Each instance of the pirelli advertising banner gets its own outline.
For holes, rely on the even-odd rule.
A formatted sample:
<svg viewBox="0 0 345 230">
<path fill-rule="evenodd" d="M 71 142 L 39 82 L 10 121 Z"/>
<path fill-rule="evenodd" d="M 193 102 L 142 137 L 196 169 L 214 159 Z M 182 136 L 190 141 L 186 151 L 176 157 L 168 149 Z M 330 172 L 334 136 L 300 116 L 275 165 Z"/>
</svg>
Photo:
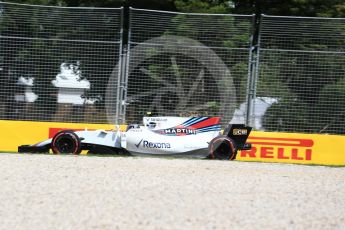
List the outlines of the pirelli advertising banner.
<svg viewBox="0 0 345 230">
<path fill-rule="evenodd" d="M 345 136 L 310 134 L 287 133 L 263 132 L 253 131 L 247 141 L 253 144 L 251 150 L 243 151 L 239 152 L 237 156 L 237 160 L 250 161 L 274 162 L 289 163 L 314 164 L 331 165 L 345 165 Z"/>
<path fill-rule="evenodd" d="M 285 163 L 315 164 L 326 165 L 345 165 L 345 136 L 328 135 L 308 134 L 284 133 L 264 132 L 252 131 L 247 142 L 252 143 L 252 150 L 240 151 L 237 156 L 237 160 L 244 161 L 278 162 Z M 26 144 L 33 144 L 52 137 L 58 132 L 65 129 L 82 130 L 94 130 L 99 129 L 110 130 L 114 129 L 114 125 L 90 124 L 58 123 L 46 122 L 11 121 L 0 120 L 0 152 L 17 152 L 18 146 Z M 119 127 L 123 130 L 125 126 Z"/>
</svg>

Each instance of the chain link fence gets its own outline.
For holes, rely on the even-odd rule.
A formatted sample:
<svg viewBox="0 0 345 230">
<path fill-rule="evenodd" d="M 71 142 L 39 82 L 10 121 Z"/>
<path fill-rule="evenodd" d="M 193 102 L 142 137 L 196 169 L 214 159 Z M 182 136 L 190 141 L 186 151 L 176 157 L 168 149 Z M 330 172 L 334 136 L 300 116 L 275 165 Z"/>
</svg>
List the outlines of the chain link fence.
<svg viewBox="0 0 345 230">
<path fill-rule="evenodd" d="M 122 9 L 92 8 L 77 8 L 36 6 L 6 3 L 0 3 L 0 119 L 15 120 L 26 120 L 72 122 L 103 123 L 107 122 L 105 106 L 105 88 L 107 87 L 109 78 L 119 60 L 119 55 L 121 48 L 122 13 Z M 116 107 L 116 99 L 111 102 L 106 102 L 111 106 Z M 109 87 L 115 91 L 118 85 L 114 84 Z"/>
<path fill-rule="evenodd" d="M 337 18 L 321 18 L 287 17 L 270 16 L 262 15 L 261 22 L 259 44 L 259 50 L 257 55 L 259 67 L 256 81 L 256 97 L 266 100 L 268 109 L 262 118 L 262 128 L 269 131 L 305 132 L 310 133 L 332 133 L 345 134 L 345 128 L 345 19 Z M 254 103 L 260 103 L 257 99 Z"/>
<path fill-rule="evenodd" d="M 186 116 L 198 115 L 221 116 L 227 124 L 233 116 L 235 109 L 241 101 L 245 101 L 248 70 L 248 63 L 254 17 L 250 15 L 193 14 L 134 9 L 130 8 L 129 52 L 126 75 L 127 82 L 126 101 L 126 121 L 131 122 L 139 121 L 146 112 L 167 116 Z"/>
<path fill-rule="evenodd" d="M 221 116 L 224 123 L 248 123 L 257 130 L 315 133 L 345 134 L 345 18 L 321 18 L 287 17 L 261 15 L 258 24 L 253 15 L 208 14 L 179 13 L 137 9 L 130 8 L 126 17 L 122 8 L 75 8 L 34 6 L 0 2 L 0 120 L 20 120 L 97 123 L 126 123 L 139 122 L 147 112 L 162 116 L 189 116 L 198 115 Z M 254 30 L 259 25 L 257 42 L 253 45 Z"/>
</svg>

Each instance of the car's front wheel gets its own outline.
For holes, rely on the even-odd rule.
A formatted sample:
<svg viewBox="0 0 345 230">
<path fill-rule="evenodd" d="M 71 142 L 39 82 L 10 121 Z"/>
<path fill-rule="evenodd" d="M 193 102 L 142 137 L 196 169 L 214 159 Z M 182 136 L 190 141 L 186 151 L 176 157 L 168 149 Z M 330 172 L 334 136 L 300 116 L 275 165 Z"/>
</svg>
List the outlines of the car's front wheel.
<svg viewBox="0 0 345 230">
<path fill-rule="evenodd" d="M 68 130 L 64 130 L 57 133 L 53 138 L 51 144 L 51 148 L 54 154 L 76 154 L 76 155 L 81 153 L 81 142 L 78 136 L 72 131 Z"/>
</svg>

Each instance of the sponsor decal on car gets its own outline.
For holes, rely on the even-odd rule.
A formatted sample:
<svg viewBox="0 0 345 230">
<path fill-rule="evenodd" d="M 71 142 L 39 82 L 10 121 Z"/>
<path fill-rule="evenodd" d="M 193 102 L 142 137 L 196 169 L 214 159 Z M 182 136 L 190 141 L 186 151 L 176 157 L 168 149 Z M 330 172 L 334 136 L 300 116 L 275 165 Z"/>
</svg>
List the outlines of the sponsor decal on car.
<svg viewBox="0 0 345 230">
<path fill-rule="evenodd" d="M 142 139 L 136 144 L 135 145 L 138 149 L 141 145 L 143 148 L 160 149 L 170 149 L 171 147 L 170 143 L 158 142 L 152 142 Z"/>
<path fill-rule="evenodd" d="M 161 135 L 176 136 L 195 135 L 201 133 L 213 131 L 217 131 L 217 132 L 221 130 L 221 127 L 219 123 L 221 118 L 217 117 L 194 117 L 174 127 L 169 128 L 165 129 L 155 130 L 152 131 L 154 132 Z"/>
<path fill-rule="evenodd" d="M 145 118 L 147 122 L 164 122 L 168 120 L 167 118 L 155 117 L 147 117 L 149 118 Z"/>
<path fill-rule="evenodd" d="M 182 128 L 171 128 L 169 129 L 164 129 L 164 133 L 167 134 L 177 134 L 175 135 L 184 134 L 188 135 L 192 134 L 196 134 L 198 132 L 194 129 Z"/>
<path fill-rule="evenodd" d="M 246 135 L 248 134 L 248 130 L 246 129 L 233 129 L 233 135 L 237 136 Z"/>
<path fill-rule="evenodd" d="M 133 128 L 127 131 L 128 132 L 133 132 L 138 133 L 139 132 L 143 132 L 143 130 L 139 128 Z"/>
</svg>

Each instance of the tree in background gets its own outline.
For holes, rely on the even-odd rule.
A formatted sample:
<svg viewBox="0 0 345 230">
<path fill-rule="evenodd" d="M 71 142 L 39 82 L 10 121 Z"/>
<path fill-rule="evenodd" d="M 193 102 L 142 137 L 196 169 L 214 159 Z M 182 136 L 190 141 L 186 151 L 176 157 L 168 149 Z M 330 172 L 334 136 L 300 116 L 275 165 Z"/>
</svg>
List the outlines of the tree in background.
<svg viewBox="0 0 345 230">
<path fill-rule="evenodd" d="M 59 71 L 59 66 L 63 63 L 75 64 L 80 63 L 84 77 L 94 80 L 89 97 L 105 97 L 102 90 L 116 63 L 119 52 L 118 45 L 114 43 L 120 40 L 120 12 L 106 10 L 86 9 L 79 11 L 66 8 L 44 7 L 30 7 L 19 5 L 1 4 L 0 32 L 1 36 L 0 45 L 0 89 L 1 94 L 7 97 L 1 97 L 1 105 L 5 104 L 6 112 L 4 119 L 13 119 L 12 115 L 16 109 L 13 105 L 16 84 L 19 77 L 31 77 L 35 78 L 34 90 L 39 96 L 35 104 L 38 113 L 41 117 L 37 116 L 29 119 L 50 120 L 49 114 L 54 113 L 56 102 L 56 89 L 51 83 Z M 44 3 L 48 4 L 52 1 L 29 1 L 29 3 Z M 103 61 L 96 62 L 100 56 Z M 104 95 L 98 95 L 100 91 Z"/>
<path fill-rule="evenodd" d="M 168 10 L 185 12 L 216 13 L 255 14 L 281 15 L 283 16 L 291 15 L 295 16 L 330 17 L 345 17 L 345 2 L 342 0 L 262 0 L 144 0 L 146 1 L 140 0 L 11 0 L 7 2 L 11 2 L 42 5 L 48 5 L 71 6 L 71 7 L 82 6 L 111 7 L 130 6 L 138 8 L 151 9 Z"/>
<path fill-rule="evenodd" d="M 342 0 L 284 0 L 233 0 L 232 2 L 234 6 L 234 13 L 251 13 L 262 14 L 288 16 L 299 16 L 322 17 L 345 17 L 345 2 Z"/>
<path fill-rule="evenodd" d="M 276 128 L 274 122 L 278 116 L 281 108 L 294 108 L 286 105 L 297 104 L 304 106 L 298 106 L 298 113 L 303 115 L 300 120 L 304 127 L 312 128 L 316 113 L 325 116 L 330 107 L 318 105 L 326 102 L 327 95 L 334 89 L 333 96 L 342 98 L 341 89 L 336 87 L 337 82 L 342 82 L 342 74 L 345 70 L 342 64 L 343 56 L 331 55 L 327 58 L 310 55 L 295 57 L 291 57 L 272 53 L 267 62 L 261 65 L 261 72 L 262 76 L 259 80 L 259 97 L 271 94 L 278 95 L 282 92 L 284 97 L 281 105 L 274 106 L 267 112 L 272 112 L 267 118 L 266 126 L 273 130 Z M 224 0 L 94 0 L 13 0 L 12 2 L 31 4 L 54 5 L 73 7 L 79 6 L 88 7 L 112 7 L 129 6 L 140 8 L 175 11 L 198 13 L 215 13 L 254 14 L 258 16 L 262 13 L 270 15 L 285 15 L 319 17 L 345 17 L 345 2 L 341 0 L 235 0 L 228 1 Z M 60 61 L 54 54 L 54 49 L 44 49 L 45 45 L 33 40 L 30 45 L 34 47 L 32 55 L 25 47 L 24 43 L 6 58 L 4 70 L 9 73 L 9 66 L 14 63 L 18 63 L 22 66 L 32 65 L 32 69 L 36 68 L 42 72 L 41 64 L 54 65 Z M 294 40 L 294 34 L 289 34 L 284 38 L 290 43 L 281 43 L 282 47 L 277 44 L 276 48 L 315 51 L 333 51 L 329 43 L 338 44 L 340 48 L 343 43 L 342 37 L 345 33 L 345 28 L 341 25 L 332 25 L 330 34 L 338 35 L 323 40 L 316 37 L 305 36 L 302 40 Z M 173 19 L 179 23 L 172 33 L 188 33 L 208 46 L 218 46 L 228 48 L 245 45 L 250 35 L 245 31 L 237 30 L 236 36 L 222 37 L 216 37 L 212 40 L 203 41 L 204 34 L 195 34 L 198 28 L 202 27 L 205 21 L 190 23 L 181 16 Z M 241 80 L 246 73 L 246 64 L 242 61 L 233 61 L 235 57 L 226 56 L 222 58 L 231 69 L 240 74 L 234 77 L 236 89 L 243 88 L 244 84 Z M 36 33 L 34 25 L 38 23 L 32 20 L 22 21 L 3 17 L 1 23 L 7 22 L 26 34 Z M 78 31 L 68 30 L 58 32 L 54 37 L 63 38 L 66 34 L 73 37 Z M 224 28 L 239 28 L 236 22 L 224 20 Z M 336 117 L 331 120 L 320 119 L 317 123 L 333 122 Z M 321 23 L 319 29 L 330 28 L 329 24 Z M 43 56 L 51 56 L 53 61 L 41 60 Z M 327 132 L 340 132 L 331 128 L 334 126 L 327 126 Z M 34 63 L 26 61 L 32 56 L 37 57 Z M 2 35 L 6 35 L 6 28 L 0 27 Z M 297 77 L 291 70 L 295 70 L 300 69 Z M 214 28 L 215 32 L 209 32 L 212 34 L 222 28 Z M 313 69 L 315 74 L 310 75 L 310 69 Z M 281 130 L 289 130 L 280 125 Z M 275 87 L 273 83 L 284 86 Z M 343 48 L 336 50 L 344 53 Z M 275 37 L 270 41 L 275 44 Z M 287 97 L 291 97 L 291 101 L 287 101 Z M 165 31 L 170 34 L 173 31 Z M 2 47 L 3 51 L 8 47 Z M 310 110 L 309 114 L 304 110 Z M 282 69 L 281 63 L 285 64 Z M 37 72 L 33 74 L 42 75 Z M 101 34 L 102 30 L 96 33 Z M 40 22 L 43 26 L 45 22 Z M 314 29 L 307 25 L 309 29 Z M 238 96 L 244 94 L 240 92 Z M 88 74 L 93 75 L 92 71 Z M 275 118 L 274 113 L 278 114 Z"/>
</svg>

